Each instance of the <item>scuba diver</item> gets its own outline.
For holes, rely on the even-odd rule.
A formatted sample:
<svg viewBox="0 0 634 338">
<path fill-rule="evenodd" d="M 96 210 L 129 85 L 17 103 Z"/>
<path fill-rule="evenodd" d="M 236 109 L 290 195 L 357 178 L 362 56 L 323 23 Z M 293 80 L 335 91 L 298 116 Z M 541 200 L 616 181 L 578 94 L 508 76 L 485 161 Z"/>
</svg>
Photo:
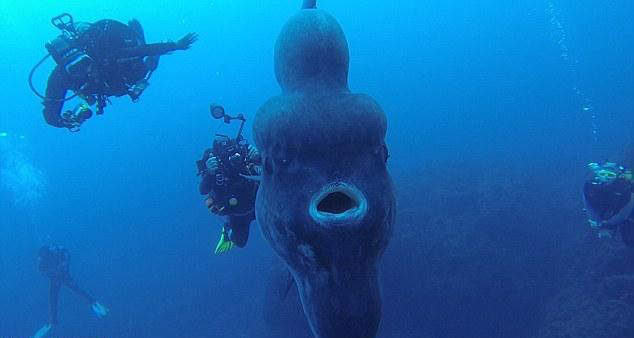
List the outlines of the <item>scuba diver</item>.
<svg viewBox="0 0 634 338">
<path fill-rule="evenodd" d="M 617 163 L 608 162 L 604 163 L 591 163 L 587 166 L 591 169 L 586 178 L 583 189 L 584 203 L 591 227 L 598 230 L 599 237 L 613 237 L 618 230 L 624 243 L 628 246 L 634 247 L 634 186 L 632 171 Z"/>
<path fill-rule="evenodd" d="M 169 42 L 146 44 L 143 29 L 139 21 L 132 19 L 127 25 L 115 20 L 105 19 L 91 24 L 74 22 L 70 14 L 65 13 L 51 19 L 51 23 L 63 33 L 45 45 L 48 53 L 31 71 L 29 78 L 29 84 L 34 93 L 43 99 L 44 108 L 43 113 L 47 123 L 58 128 L 67 128 L 71 131 L 78 131 L 82 123 L 92 116 L 92 112 L 88 106 L 97 105 L 97 114 L 102 114 L 109 98 L 127 95 L 135 102 L 147 87 L 151 76 L 158 66 L 159 57 L 172 51 L 189 49 L 198 38 L 197 33 L 189 33 L 176 42 Z M 32 84 L 33 73 L 50 55 L 57 65 L 49 76 L 45 95 L 39 94 Z M 75 97 L 81 98 L 87 104 L 80 104 L 77 108 L 61 113 L 64 103 Z M 66 92 L 71 89 L 75 94 L 67 99 Z"/>
<path fill-rule="evenodd" d="M 33 338 L 44 337 L 57 323 L 57 314 L 58 296 L 62 285 L 67 287 L 87 301 L 98 318 L 103 318 L 108 314 L 109 310 L 93 298 L 79 287 L 70 274 L 69 267 L 70 259 L 70 255 L 64 247 L 53 244 L 43 246 L 39 249 L 38 254 L 39 268 L 40 272 L 50 280 L 49 301 L 50 302 L 49 323 L 40 328 Z"/>
<path fill-rule="evenodd" d="M 255 219 L 255 199 L 258 187 L 257 177 L 260 173 L 260 156 L 258 150 L 247 142 L 241 135 L 246 120 L 241 113 L 234 117 L 225 114 L 224 107 L 212 104 L 210 110 L 213 117 L 217 119 L 223 118 L 225 123 L 229 124 L 234 119 L 242 122 L 235 138 L 216 133 L 211 150 L 206 148 L 201 159 L 197 161 L 198 174 L 201 178 L 199 189 L 200 194 L 206 196 L 205 204 L 211 212 L 220 216 L 225 216 L 226 220 L 222 229 L 221 236 L 215 250 L 216 255 L 227 252 L 235 245 L 241 248 L 245 246 L 248 239 L 250 223 Z"/>
</svg>

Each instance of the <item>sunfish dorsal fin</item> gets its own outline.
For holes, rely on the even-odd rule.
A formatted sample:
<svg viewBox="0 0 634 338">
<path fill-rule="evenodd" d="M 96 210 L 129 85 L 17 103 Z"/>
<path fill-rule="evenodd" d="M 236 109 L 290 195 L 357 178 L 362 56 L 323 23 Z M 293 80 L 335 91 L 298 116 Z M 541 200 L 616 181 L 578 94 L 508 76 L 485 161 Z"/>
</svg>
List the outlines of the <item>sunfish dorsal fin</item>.
<svg viewBox="0 0 634 338">
<path fill-rule="evenodd" d="M 316 0 L 304 0 L 302 5 L 302 9 L 315 9 L 316 7 Z"/>
</svg>

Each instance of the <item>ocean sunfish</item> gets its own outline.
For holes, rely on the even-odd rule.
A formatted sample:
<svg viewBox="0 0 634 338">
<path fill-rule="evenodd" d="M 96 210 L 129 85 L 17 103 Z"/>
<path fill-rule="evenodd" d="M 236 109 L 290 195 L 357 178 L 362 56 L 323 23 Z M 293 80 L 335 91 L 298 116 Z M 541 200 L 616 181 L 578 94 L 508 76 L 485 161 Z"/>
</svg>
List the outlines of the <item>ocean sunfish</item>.
<svg viewBox="0 0 634 338">
<path fill-rule="evenodd" d="M 370 338 L 376 336 L 381 317 L 381 297 L 376 264 L 390 240 L 395 213 L 395 199 L 391 178 L 386 167 L 388 155 L 384 139 L 387 126 L 386 117 L 380 106 L 367 95 L 351 93 L 348 87 L 349 58 L 347 41 L 336 19 L 324 11 L 315 8 L 315 1 L 304 1 L 303 8 L 285 24 L 275 45 L 275 74 L 283 92 L 263 104 L 257 113 L 254 124 L 255 141 L 263 160 L 263 170 L 256 202 L 256 217 L 266 239 L 289 268 L 297 286 L 305 313 L 314 335 L 319 338 Z"/>
</svg>

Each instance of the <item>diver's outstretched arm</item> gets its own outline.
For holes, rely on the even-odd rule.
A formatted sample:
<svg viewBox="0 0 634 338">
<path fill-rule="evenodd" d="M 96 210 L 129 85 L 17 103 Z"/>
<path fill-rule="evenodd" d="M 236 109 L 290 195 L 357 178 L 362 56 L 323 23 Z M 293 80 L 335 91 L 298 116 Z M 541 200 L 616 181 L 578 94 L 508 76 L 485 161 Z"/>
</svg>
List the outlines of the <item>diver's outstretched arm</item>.
<svg viewBox="0 0 634 338">
<path fill-rule="evenodd" d="M 63 107 L 65 97 L 69 87 L 67 75 L 62 67 L 57 66 L 49 76 L 46 91 L 46 98 L 43 102 L 44 108 L 43 112 L 46 122 L 51 125 L 59 128 L 66 127 L 60 115 Z"/>
<path fill-rule="evenodd" d="M 303 2 L 302 9 L 311 9 L 316 8 L 316 0 L 304 0 Z"/>
<path fill-rule="evenodd" d="M 163 55 L 176 50 L 186 50 L 190 48 L 192 44 L 198 40 L 198 33 L 189 33 L 175 42 L 169 42 L 146 44 L 134 47 L 120 49 L 119 57 L 132 57 L 155 56 Z"/>
<path fill-rule="evenodd" d="M 164 43 L 159 43 L 147 44 L 135 47 L 125 48 L 121 49 L 119 56 L 124 58 L 133 57 L 158 56 L 166 54 L 173 51 L 179 50 L 177 44 L 173 42 L 166 42 Z"/>
</svg>

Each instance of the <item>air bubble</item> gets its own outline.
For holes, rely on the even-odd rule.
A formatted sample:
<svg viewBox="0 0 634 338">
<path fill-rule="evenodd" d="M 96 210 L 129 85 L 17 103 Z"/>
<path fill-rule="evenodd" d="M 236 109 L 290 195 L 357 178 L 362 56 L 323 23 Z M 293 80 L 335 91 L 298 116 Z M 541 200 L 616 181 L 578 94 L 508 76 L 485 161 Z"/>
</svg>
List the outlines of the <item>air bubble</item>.
<svg viewBox="0 0 634 338">
<path fill-rule="evenodd" d="M 559 49 L 559 54 L 561 59 L 568 68 L 568 71 L 571 77 L 571 89 L 575 95 L 582 104 L 580 105 L 583 113 L 591 113 L 592 134 L 594 141 L 598 141 L 598 130 L 597 117 L 592 105 L 592 101 L 586 95 L 579 85 L 578 73 L 577 68 L 580 61 L 572 57 L 568 46 L 567 45 L 567 35 L 563 24 L 561 20 L 561 13 L 558 7 L 554 1 L 548 1 L 546 5 L 545 13 L 551 25 L 553 37 L 556 42 Z"/>
</svg>

